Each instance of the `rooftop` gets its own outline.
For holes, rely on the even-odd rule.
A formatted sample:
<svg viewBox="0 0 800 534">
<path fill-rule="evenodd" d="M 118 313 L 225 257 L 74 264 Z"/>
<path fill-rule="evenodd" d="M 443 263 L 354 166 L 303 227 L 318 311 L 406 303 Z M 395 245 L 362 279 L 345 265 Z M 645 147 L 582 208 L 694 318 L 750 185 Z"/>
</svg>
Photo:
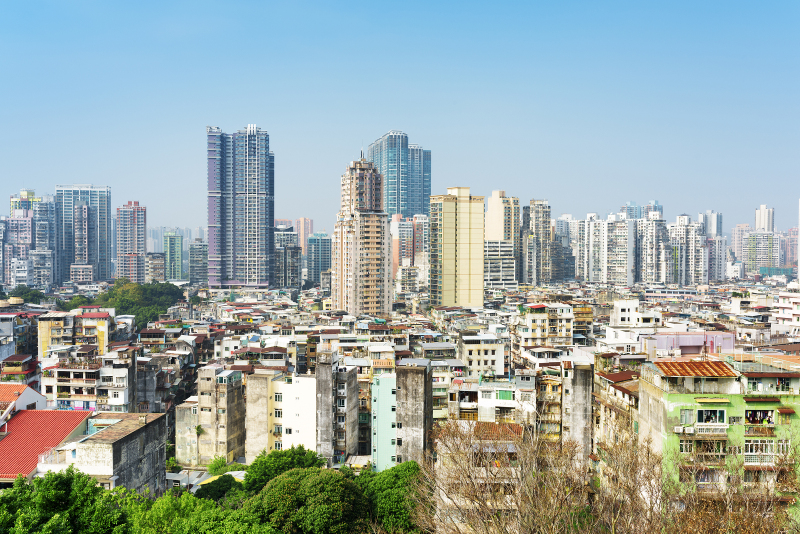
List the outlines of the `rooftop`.
<svg viewBox="0 0 800 534">
<path fill-rule="evenodd" d="M 39 455 L 44 453 L 57 446 L 80 426 L 93 413 L 88 411 L 43 410 L 22 410 L 13 416 L 4 427 L 8 433 L 0 442 L 0 479 L 13 480 L 20 474 L 27 476 L 36 470 Z"/>
<path fill-rule="evenodd" d="M 736 372 L 727 363 L 718 361 L 685 361 L 681 362 L 663 361 L 658 361 L 653 363 L 664 376 L 675 377 L 737 377 Z"/>
</svg>

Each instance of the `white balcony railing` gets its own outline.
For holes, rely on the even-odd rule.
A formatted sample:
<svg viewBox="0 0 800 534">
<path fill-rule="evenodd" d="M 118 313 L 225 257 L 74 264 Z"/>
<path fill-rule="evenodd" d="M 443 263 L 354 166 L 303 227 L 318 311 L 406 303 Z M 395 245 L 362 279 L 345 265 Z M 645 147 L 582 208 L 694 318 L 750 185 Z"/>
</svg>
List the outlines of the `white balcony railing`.
<svg viewBox="0 0 800 534">
<path fill-rule="evenodd" d="M 726 435 L 729 425 L 724 423 L 696 423 L 694 427 L 695 429 L 695 434 L 703 436 L 710 435 Z"/>
</svg>

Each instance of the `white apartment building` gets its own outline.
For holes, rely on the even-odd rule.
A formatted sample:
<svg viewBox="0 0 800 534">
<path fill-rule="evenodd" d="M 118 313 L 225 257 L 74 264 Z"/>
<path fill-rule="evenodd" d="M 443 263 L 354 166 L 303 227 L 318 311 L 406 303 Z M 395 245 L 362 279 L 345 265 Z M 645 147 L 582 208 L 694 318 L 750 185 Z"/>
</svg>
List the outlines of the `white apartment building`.
<svg viewBox="0 0 800 534">
<path fill-rule="evenodd" d="M 515 280 L 519 280 L 521 265 L 516 264 L 521 260 L 522 239 L 519 222 L 521 217 L 520 199 L 516 197 L 507 197 L 505 191 L 495 190 L 487 200 L 487 205 L 485 223 L 485 239 L 492 241 L 506 241 L 512 243 L 512 252 L 515 259 Z"/>
<path fill-rule="evenodd" d="M 773 314 L 774 321 L 771 326 L 773 335 L 800 335 L 800 292 L 780 292 L 774 305 L 777 309 Z"/>
<path fill-rule="evenodd" d="M 465 364 L 466 377 L 471 378 L 501 376 L 505 374 L 505 345 L 503 341 L 493 334 L 483 333 L 462 332 L 459 337 L 457 347 L 459 357 Z"/>
<path fill-rule="evenodd" d="M 588 282 L 604 283 L 629 287 L 636 282 L 636 221 L 625 219 L 619 214 L 610 216 L 605 220 L 598 220 L 594 214 L 590 214 L 579 226 L 579 234 L 582 239 L 578 246 L 579 251 L 576 260 L 576 275 Z"/>
<path fill-rule="evenodd" d="M 573 332 L 574 312 L 570 305 L 550 303 L 546 304 L 536 304 L 529 307 L 524 314 L 515 317 L 511 325 L 511 352 L 514 359 L 519 359 L 524 350 L 535 347 L 553 347 L 563 345 L 571 345 L 573 341 Z"/>
<path fill-rule="evenodd" d="M 515 257 L 514 246 L 511 241 L 499 240 L 486 240 L 484 243 L 484 285 L 486 288 L 497 289 L 516 290 L 518 286 L 515 269 Z"/>
<path fill-rule="evenodd" d="M 709 251 L 706 241 L 703 224 L 692 221 L 690 216 L 686 215 L 677 216 L 676 223 L 668 225 L 669 234 L 674 256 L 673 269 L 673 282 L 682 285 L 703 285 L 708 284 L 709 276 Z"/>
<path fill-rule="evenodd" d="M 780 235 L 770 231 L 760 231 L 756 230 L 748 234 L 744 240 L 741 260 L 747 273 L 759 274 L 759 267 L 778 267 L 781 265 L 780 258 Z"/>
<path fill-rule="evenodd" d="M 635 223 L 637 239 L 637 281 L 649 284 L 672 284 L 673 266 L 673 260 L 672 249 L 670 245 L 669 235 L 665 221 L 661 216 L 661 212 L 650 212 L 648 219 L 637 219 Z"/>
<path fill-rule="evenodd" d="M 726 265 L 727 255 L 727 238 L 720 236 L 708 238 L 707 243 L 709 254 L 709 264 L 708 275 L 709 281 L 723 281 L 727 279 Z"/>
</svg>

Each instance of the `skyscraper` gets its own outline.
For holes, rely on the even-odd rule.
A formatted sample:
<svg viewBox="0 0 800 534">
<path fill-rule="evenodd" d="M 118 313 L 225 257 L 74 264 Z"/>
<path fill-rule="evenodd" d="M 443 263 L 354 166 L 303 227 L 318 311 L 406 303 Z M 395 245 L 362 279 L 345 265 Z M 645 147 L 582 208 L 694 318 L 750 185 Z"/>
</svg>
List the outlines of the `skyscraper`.
<svg viewBox="0 0 800 534">
<path fill-rule="evenodd" d="M 430 200 L 430 271 L 429 292 L 431 306 L 462 306 L 483 307 L 484 271 L 484 196 L 470 196 L 470 188 L 464 187 L 447 188 L 447 195 L 432 196 Z"/>
<path fill-rule="evenodd" d="M 189 280 L 191 285 L 206 285 L 208 282 L 208 244 L 198 238 L 189 244 Z"/>
<path fill-rule="evenodd" d="M 522 237 L 525 253 L 525 261 L 523 267 L 523 283 L 534 285 L 548 283 L 552 280 L 551 271 L 551 210 L 547 200 L 540 200 L 532 199 L 530 203 L 530 226 L 528 230 L 523 229 L 524 233 Z"/>
<path fill-rule="evenodd" d="M 383 176 L 383 209 L 390 217 L 395 214 L 401 214 L 405 219 L 417 214 L 429 215 L 429 200 L 431 188 L 431 150 L 424 150 L 421 146 L 408 143 L 408 137 L 404 132 L 392 130 L 369 145 L 366 159 L 374 164 L 377 170 Z"/>
<path fill-rule="evenodd" d="M 732 248 L 735 258 L 740 261 L 743 260 L 743 246 L 747 236 L 752 230 L 749 224 L 737 224 L 732 230 L 731 234 L 732 240 Z"/>
<path fill-rule="evenodd" d="M 209 286 L 213 288 L 236 286 L 267 287 L 272 280 L 274 253 L 274 153 L 269 150 L 269 134 L 252 124 L 245 129 L 232 134 L 226 134 L 216 127 L 207 127 L 208 179 L 208 204 Z"/>
<path fill-rule="evenodd" d="M 341 206 L 337 218 L 332 242 L 331 285 L 332 307 L 337 310 L 345 310 L 351 314 L 388 315 L 391 311 L 391 262 L 389 218 L 382 206 L 382 177 L 371 162 L 362 159 L 350 163 L 341 179 Z"/>
<path fill-rule="evenodd" d="M 10 209 L 9 213 L 12 214 L 17 210 L 23 209 L 28 210 L 33 210 L 35 204 L 41 201 L 42 199 L 35 196 L 35 190 L 22 189 L 18 195 L 12 195 L 10 198 Z"/>
<path fill-rule="evenodd" d="M 110 186 L 78 185 L 57 185 L 55 193 L 57 237 L 56 241 L 57 261 L 57 270 L 56 283 L 59 284 L 70 278 L 71 264 L 77 263 L 75 246 L 76 240 L 74 223 L 76 207 L 82 203 L 92 209 L 85 213 L 91 217 L 93 228 L 91 232 L 95 237 L 91 245 L 95 250 L 86 251 L 93 262 L 93 279 L 99 281 L 109 280 L 112 276 L 111 243 L 113 237 L 111 229 L 111 209 Z M 94 215 L 90 215 L 89 211 L 94 211 Z"/>
<path fill-rule="evenodd" d="M 774 208 L 767 208 L 767 205 L 761 205 L 755 212 L 755 231 L 759 231 L 774 232 Z"/>
<path fill-rule="evenodd" d="M 522 264 L 516 264 L 521 253 L 522 245 L 522 239 L 519 226 L 521 215 L 519 198 L 506 196 L 505 191 L 495 190 L 487 200 L 486 219 L 485 223 L 486 233 L 484 238 L 488 241 L 508 241 L 513 246 L 513 255 L 515 259 L 515 279 L 519 281 L 522 270 Z"/>
<path fill-rule="evenodd" d="M 309 236 L 308 243 L 307 272 L 307 280 L 317 285 L 321 284 L 321 274 L 331 268 L 331 238 L 326 232 L 317 232 Z"/>
<path fill-rule="evenodd" d="M 294 227 L 295 230 L 298 234 L 299 240 L 299 244 L 302 250 L 303 255 L 307 255 L 308 238 L 313 232 L 313 220 L 308 218 L 299 218 L 295 220 Z"/>
<path fill-rule="evenodd" d="M 117 242 L 116 273 L 118 278 L 126 278 L 135 283 L 144 283 L 145 279 L 146 231 L 146 206 L 140 206 L 138 201 L 128 201 L 127 204 L 117 208 Z"/>
<path fill-rule="evenodd" d="M 164 234 L 164 263 L 166 280 L 177 280 L 182 279 L 183 253 L 183 236 L 175 232 L 169 232 Z"/>
<path fill-rule="evenodd" d="M 698 222 L 703 224 L 706 236 L 710 239 L 723 236 L 723 221 L 722 214 L 709 209 L 705 213 L 698 214 Z"/>
</svg>

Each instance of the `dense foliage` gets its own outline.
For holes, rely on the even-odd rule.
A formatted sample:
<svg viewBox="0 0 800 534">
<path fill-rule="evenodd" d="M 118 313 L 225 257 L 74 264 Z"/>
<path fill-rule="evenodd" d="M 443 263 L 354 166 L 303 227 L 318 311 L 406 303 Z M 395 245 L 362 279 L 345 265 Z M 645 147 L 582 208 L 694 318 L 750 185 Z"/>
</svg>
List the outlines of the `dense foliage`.
<svg viewBox="0 0 800 534">
<path fill-rule="evenodd" d="M 166 313 L 167 309 L 183 298 L 183 291 L 175 285 L 168 283 L 161 283 L 135 284 L 124 278 L 119 278 L 107 291 L 100 294 L 93 300 L 83 296 L 78 295 L 60 305 L 62 310 L 68 311 L 81 306 L 94 305 L 109 308 L 115 308 L 117 315 L 136 315 L 136 328 L 143 328 L 150 322 L 157 321 L 160 314 Z"/>
<path fill-rule="evenodd" d="M 248 468 L 244 482 L 244 489 L 252 493 L 258 492 L 267 485 L 270 481 L 283 473 L 295 468 L 304 468 L 321 467 L 325 464 L 325 460 L 313 451 L 306 449 L 302 445 L 297 448 L 293 447 L 289 449 L 280 451 L 273 451 L 268 454 L 263 450 Z"/>
<path fill-rule="evenodd" d="M 38 290 L 32 289 L 25 285 L 19 285 L 6 295 L 0 292 L 0 299 L 3 299 L 11 297 L 18 297 L 23 299 L 26 303 L 39 304 L 46 298 L 45 294 Z"/>
<path fill-rule="evenodd" d="M 248 469 L 256 467 L 257 475 L 249 477 L 251 486 L 267 481 L 255 491 L 246 491 L 233 477 L 224 474 L 212 482 L 204 485 L 194 495 L 186 491 L 170 492 L 156 499 L 120 488 L 110 491 L 101 489 L 92 478 L 70 468 L 62 473 L 51 473 L 29 482 L 20 476 L 12 488 L 0 492 L 0 534 L 36 532 L 59 534 L 125 534 L 129 533 L 222 534 L 325 534 L 364 533 L 374 531 L 371 526 L 380 526 L 387 532 L 414 532 L 405 503 L 405 492 L 420 469 L 411 461 L 379 474 L 367 472 L 357 476 L 347 468 L 341 472 L 319 468 L 320 458 L 312 451 L 299 448 L 262 454 Z"/>
<path fill-rule="evenodd" d="M 233 471 L 245 471 L 249 468 L 246 465 L 234 462 L 229 464 L 227 463 L 225 458 L 217 455 L 208 466 L 208 473 L 212 475 L 221 475 Z"/>
</svg>

